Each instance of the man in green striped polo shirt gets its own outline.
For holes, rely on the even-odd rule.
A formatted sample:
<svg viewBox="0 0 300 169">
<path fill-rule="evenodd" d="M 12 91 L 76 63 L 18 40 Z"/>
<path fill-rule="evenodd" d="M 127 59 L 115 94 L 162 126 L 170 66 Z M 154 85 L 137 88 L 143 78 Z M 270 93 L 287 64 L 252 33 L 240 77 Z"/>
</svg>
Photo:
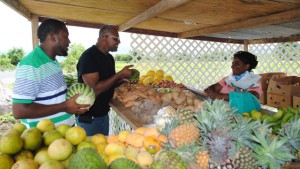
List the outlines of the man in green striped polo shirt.
<svg viewBox="0 0 300 169">
<path fill-rule="evenodd" d="M 66 95 L 67 89 L 61 66 L 56 59 L 56 55 L 63 56 L 67 56 L 68 47 L 70 43 L 68 30 L 66 26 L 63 22 L 53 19 L 47 19 L 38 27 L 38 37 L 40 41 L 40 45 L 38 46 L 24 58 L 19 63 L 16 69 L 16 79 L 14 87 L 12 100 L 13 104 L 13 114 L 16 119 L 21 119 L 21 122 L 30 127 L 35 127 L 41 119 L 50 119 L 54 122 L 56 126 L 60 124 L 68 124 L 72 126 L 75 123 L 73 114 L 84 114 L 90 105 L 81 105 L 76 103 L 75 99 L 79 96 L 77 95 L 66 101 Z"/>
</svg>

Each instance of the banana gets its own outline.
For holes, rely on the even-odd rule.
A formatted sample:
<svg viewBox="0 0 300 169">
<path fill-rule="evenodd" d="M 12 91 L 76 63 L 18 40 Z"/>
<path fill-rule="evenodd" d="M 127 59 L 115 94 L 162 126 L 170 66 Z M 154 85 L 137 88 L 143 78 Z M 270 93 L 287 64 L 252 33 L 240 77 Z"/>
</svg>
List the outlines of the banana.
<svg viewBox="0 0 300 169">
<path fill-rule="evenodd" d="M 283 119 L 282 117 L 281 123 L 282 125 L 288 122 L 288 120 L 290 120 L 293 116 L 294 118 L 294 114 L 292 113 L 286 113 L 288 114 L 284 115 Z"/>
</svg>

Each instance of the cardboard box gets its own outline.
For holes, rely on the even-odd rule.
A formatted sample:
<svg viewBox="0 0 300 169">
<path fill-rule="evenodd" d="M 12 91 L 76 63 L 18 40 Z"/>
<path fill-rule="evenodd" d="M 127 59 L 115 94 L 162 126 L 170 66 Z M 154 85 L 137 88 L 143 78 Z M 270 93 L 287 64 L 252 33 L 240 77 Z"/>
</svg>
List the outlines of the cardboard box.
<svg viewBox="0 0 300 169">
<path fill-rule="evenodd" d="M 268 87 L 269 81 L 271 78 L 284 77 L 286 76 L 286 73 L 282 72 L 268 72 L 270 73 L 265 73 L 259 74 L 261 77 L 260 82 L 262 86 L 262 91 L 265 92 L 266 92 Z M 265 97 L 266 99 L 266 94 Z"/>
<path fill-rule="evenodd" d="M 290 96 L 292 98 L 293 95 L 299 95 L 300 93 L 300 77 L 294 76 L 288 76 L 284 77 L 278 77 L 270 79 L 268 87 L 267 94 L 274 94 L 286 96 Z"/>
<path fill-rule="evenodd" d="M 267 104 L 267 91 L 263 91 L 261 96 L 260 96 L 259 100 L 261 104 Z"/>
<path fill-rule="evenodd" d="M 299 104 L 300 104 L 300 95 L 294 95 L 293 98 L 293 108 L 297 109 Z"/>
<path fill-rule="evenodd" d="M 291 105 L 293 101 L 291 96 L 288 96 L 276 94 L 268 93 L 267 96 L 267 105 L 272 107 L 279 108 L 285 108 Z"/>
</svg>

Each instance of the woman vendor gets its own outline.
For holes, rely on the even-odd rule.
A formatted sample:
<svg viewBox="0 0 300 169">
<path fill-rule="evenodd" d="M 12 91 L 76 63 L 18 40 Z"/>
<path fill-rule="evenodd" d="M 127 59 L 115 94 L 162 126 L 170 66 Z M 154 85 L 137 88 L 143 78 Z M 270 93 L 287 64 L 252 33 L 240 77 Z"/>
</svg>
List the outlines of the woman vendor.
<svg viewBox="0 0 300 169">
<path fill-rule="evenodd" d="M 205 95 L 213 99 L 220 99 L 229 100 L 229 93 L 235 90 L 236 87 L 240 89 L 248 89 L 248 91 L 252 93 L 255 97 L 259 99 L 259 98 L 262 93 L 262 89 L 259 80 L 261 78 L 259 75 L 253 74 L 252 69 L 255 69 L 258 63 L 257 58 L 256 56 L 248 52 L 244 51 L 239 51 L 234 54 L 234 56 L 231 67 L 232 71 L 228 76 L 222 79 L 217 83 L 210 86 L 204 90 Z"/>
</svg>

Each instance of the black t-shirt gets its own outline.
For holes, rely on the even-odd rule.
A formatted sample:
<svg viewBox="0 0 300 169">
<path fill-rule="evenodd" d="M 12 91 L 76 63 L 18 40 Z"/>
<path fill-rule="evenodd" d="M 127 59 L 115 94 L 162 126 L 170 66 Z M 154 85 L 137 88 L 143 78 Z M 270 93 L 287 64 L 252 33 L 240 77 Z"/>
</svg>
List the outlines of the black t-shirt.
<svg viewBox="0 0 300 169">
<path fill-rule="evenodd" d="M 91 73 L 98 72 L 100 77 L 99 76 L 100 81 L 105 80 L 116 74 L 115 69 L 115 62 L 113 56 L 110 54 L 106 55 L 99 50 L 94 44 L 93 46 L 88 49 L 82 53 L 77 64 L 78 80 L 78 82 L 83 83 L 82 75 Z M 114 91 L 114 87 L 113 87 L 108 90 L 104 92 L 97 97 L 96 98 L 95 102 L 93 105 L 85 115 L 90 116 L 104 116 L 108 114 L 110 108 L 108 104 L 111 99 L 112 99 Z"/>
</svg>

